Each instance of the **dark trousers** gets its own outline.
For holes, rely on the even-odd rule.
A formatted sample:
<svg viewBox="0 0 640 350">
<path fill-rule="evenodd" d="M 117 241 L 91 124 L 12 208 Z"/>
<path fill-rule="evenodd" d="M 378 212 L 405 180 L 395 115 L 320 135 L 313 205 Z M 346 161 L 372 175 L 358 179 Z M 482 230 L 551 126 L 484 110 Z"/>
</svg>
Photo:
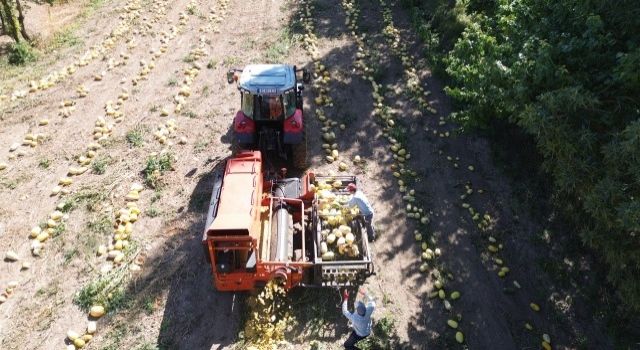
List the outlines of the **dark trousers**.
<svg viewBox="0 0 640 350">
<path fill-rule="evenodd" d="M 364 223 L 365 221 L 365 226 L 367 231 L 368 239 L 370 242 L 374 241 L 376 237 L 375 232 L 372 225 L 373 218 L 373 214 L 369 215 L 363 215 Z"/>
<path fill-rule="evenodd" d="M 358 342 L 366 338 L 366 336 L 364 337 L 357 335 L 355 331 L 352 331 L 348 339 L 346 340 L 344 344 L 344 348 L 348 350 L 360 350 L 356 345 Z"/>
</svg>

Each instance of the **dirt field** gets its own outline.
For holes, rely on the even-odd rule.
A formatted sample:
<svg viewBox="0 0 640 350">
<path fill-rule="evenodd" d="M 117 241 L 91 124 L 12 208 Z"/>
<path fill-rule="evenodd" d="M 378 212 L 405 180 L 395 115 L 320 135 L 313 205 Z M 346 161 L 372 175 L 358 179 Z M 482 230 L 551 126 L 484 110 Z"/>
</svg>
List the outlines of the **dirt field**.
<svg viewBox="0 0 640 350">
<path fill-rule="evenodd" d="M 215 292 L 200 243 L 212 187 L 212 170 L 231 154 L 232 137 L 229 128 L 238 105 L 237 89 L 225 81 L 227 69 L 270 60 L 317 68 L 302 42 L 301 10 L 308 2 L 277 0 L 241 1 L 237 0 L 187 1 L 114 0 L 95 10 L 76 32 L 84 44 L 63 50 L 60 60 L 39 68 L 44 75 L 78 62 L 86 51 L 96 47 L 97 55 L 49 88 L 29 92 L 29 82 L 18 77 L 2 82 L 0 102 L 0 162 L 8 166 L 0 172 L 0 252 L 15 251 L 20 260 L 0 262 L 0 289 L 18 283 L 0 308 L 0 349 L 62 349 L 69 329 L 82 334 L 87 326 L 87 311 L 77 304 L 78 294 L 105 274 L 114 280 L 121 269 L 97 253 L 99 246 L 110 244 L 115 216 L 135 182 L 145 186 L 136 202 L 141 212 L 133 227 L 131 247 L 125 257 L 124 282 L 113 287 L 110 297 L 123 296 L 118 308 L 100 319 L 87 349 L 227 349 L 237 345 L 247 295 Z M 585 299 L 573 289 L 556 286 L 536 262 L 547 257 L 544 239 L 545 222 L 534 222 L 516 205 L 508 178 L 494 167 L 487 142 L 477 137 L 458 134 L 447 118 L 452 106 L 426 64 L 419 59 L 420 43 L 415 41 L 405 13 L 397 5 L 388 5 L 401 43 L 408 48 L 408 58 L 436 114 L 429 113 L 411 98 L 402 59 L 383 32 L 386 23 L 379 1 L 316 0 L 311 6 L 319 60 L 329 71 L 328 93 L 334 104 L 321 110 L 345 129 L 334 128 L 341 159 L 358 175 L 376 212 L 377 239 L 374 245 L 377 273 L 365 283 L 379 304 L 373 318 L 392 322 L 391 347 L 413 349 L 538 349 L 547 333 L 554 349 L 600 349 L 613 348 L 598 321 L 591 318 Z M 420 272 L 422 249 L 413 232 L 421 226 L 406 216 L 404 194 L 399 191 L 390 144 L 376 118 L 372 85 L 354 64 L 360 56 L 356 36 L 364 33 L 365 64 L 376 69 L 376 80 L 384 89 L 383 103 L 403 129 L 404 146 L 412 156 L 405 163 L 417 173 L 410 185 L 425 213 L 429 213 L 428 242 L 439 253 L 426 272 Z M 293 306 L 298 322 L 287 335 L 288 348 L 308 349 L 313 340 L 323 349 L 339 349 L 349 330 L 338 309 L 337 291 L 293 291 L 301 302 Z M 310 86 L 305 91 L 305 116 L 310 132 L 310 162 L 316 173 L 338 172 L 338 164 L 326 164 L 316 98 L 319 90 Z M 67 216 L 58 222 L 35 256 L 30 230 L 48 220 L 60 202 Z M 149 156 L 159 159 L 170 153 L 174 159 L 155 189 L 144 182 Z M 357 31 L 348 28 L 346 7 L 360 7 Z M 437 275 L 444 283 L 451 310 L 434 293 Z M 70 185 L 58 185 L 86 157 L 86 172 L 71 177 Z M 465 344 L 456 343 L 454 330 L 446 324 L 448 319 L 457 319 Z M 28 133 L 36 138 L 34 147 L 22 143 Z M 357 167 L 350 161 L 358 154 L 365 164 Z M 470 208 L 490 219 L 474 220 Z M 504 265 L 511 268 L 503 279 L 497 274 Z M 456 301 L 448 297 L 453 290 L 462 294 Z M 114 30 L 113 43 L 105 46 L 105 40 Z M 493 245 L 502 247 L 497 254 L 487 251 Z M 534 312 L 529 304 L 536 303 L 541 309 Z"/>
</svg>

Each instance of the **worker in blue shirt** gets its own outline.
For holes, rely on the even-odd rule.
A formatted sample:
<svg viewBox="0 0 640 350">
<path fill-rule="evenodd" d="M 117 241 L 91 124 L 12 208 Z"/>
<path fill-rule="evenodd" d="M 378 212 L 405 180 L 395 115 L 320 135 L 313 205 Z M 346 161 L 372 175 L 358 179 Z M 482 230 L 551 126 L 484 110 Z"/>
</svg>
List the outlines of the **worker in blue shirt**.
<svg viewBox="0 0 640 350">
<path fill-rule="evenodd" d="M 375 309 L 375 301 L 367 294 L 360 292 L 367 301 L 366 306 L 362 301 L 358 301 L 355 306 L 355 312 L 351 313 L 347 307 L 349 294 L 346 288 L 343 292 L 343 297 L 342 310 L 343 314 L 351 323 L 353 330 L 344 344 L 344 348 L 348 350 L 359 350 L 356 344 L 367 337 L 371 334 L 372 322 L 371 318 L 372 314 Z"/>
<path fill-rule="evenodd" d="M 347 204 L 347 205 L 352 206 L 357 206 L 364 219 L 368 237 L 368 241 L 374 241 L 376 237 L 375 232 L 373 228 L 373 217 L 374 213 L 373 208 L 362 191 L 358 190 L 356 185 L 353 183 L 349 183 L 346 188 L 353 196 Z"/>
</svg>

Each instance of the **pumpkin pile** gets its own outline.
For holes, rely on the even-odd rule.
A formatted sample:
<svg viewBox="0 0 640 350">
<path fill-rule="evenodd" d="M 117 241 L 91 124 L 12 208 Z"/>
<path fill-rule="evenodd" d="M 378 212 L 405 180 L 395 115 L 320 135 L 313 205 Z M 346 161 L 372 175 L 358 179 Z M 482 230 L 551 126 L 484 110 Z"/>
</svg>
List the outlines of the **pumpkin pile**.
<svg viewBox="0 0 640 350">
<path fill-rule="evenodd" d="M 357 207 L 352 207 L 348 205 L 352 195 L 344 192 L 344 187 L 341 181 L 337 181 L 330 183 L 323 181 L 317 181 L 314 185 L 315 197 L 318 204 L 319 216 L 321 224 L 321 232 L 320 253 L 323 260 L 335 260 L 356 259 L 361 258 L 360 250 L 357 244 L 362 241 L 362 237 L 356 237 L 355 234 L 361 232 L 353 232 L 352 227 L 357 227 L 353 222 L 359 211 Z"/>
<path fill-rule="evenodd" d="M 106 256 L 108 262 L 102 266 L 101 271 L 103 274 L 109 272 L 114 266 L 118 266 L 124 262 L 125 252 L 129 247 L 131 243 L 131 237 L 134 231 L 133 226 L 141 212 L 137 204 L 140 197 L 140 192 L 144 190 L 143 186 L 139 184 L 133 184 L 125 197 L 127 203 L 126 206 L 120 209 L 115 213 L 115 217 L 112 237 L 107 245 L 99 245 L 97 252 L 97 256 Z M 140 266 L 134 262 L 130 268 L 135 271 L 140 270 Z"/>
</svg>

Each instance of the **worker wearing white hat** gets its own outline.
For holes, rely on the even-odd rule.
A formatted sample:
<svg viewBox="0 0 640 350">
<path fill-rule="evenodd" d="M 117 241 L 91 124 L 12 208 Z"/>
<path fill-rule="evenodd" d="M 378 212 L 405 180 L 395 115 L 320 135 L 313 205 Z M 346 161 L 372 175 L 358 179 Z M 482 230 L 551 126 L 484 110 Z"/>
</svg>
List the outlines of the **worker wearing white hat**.
<svg viewBox="0 0 640 350">
<path fill-rule="evenodd" d="M 372 314 L 375 309 L 375 301 L 367 294 L 361 291 L 367 301 L 366 305 L 361 301 L 357 301 L 355 307 L 355 312 L 350 313 L 347 306 L 349 294 L 346 288 L 343 292 L 343 297 L 342 310 L 343 314 L 351 323 L 353 330 L 344 344 L 344 348 L 348 350 L 359 350 L 356 344 L 367 337 L 371 334 L 372 322 L 371 318 Z"/>
<path fill-rule="evenodd" d="M 375 232 L 373 226 L 373 219 L 374 213 L 373 208 L 364 194 L 361 190 L 357 189 L 357 186 L 353 183 L 349 183 L 346 188 L 353 196 L 347 204 L 347 205 L 352 206 L 357 206 L 365 222 L 368 238 L 369 241 L 374 241 L 376 237 Z"/>
</svg>

